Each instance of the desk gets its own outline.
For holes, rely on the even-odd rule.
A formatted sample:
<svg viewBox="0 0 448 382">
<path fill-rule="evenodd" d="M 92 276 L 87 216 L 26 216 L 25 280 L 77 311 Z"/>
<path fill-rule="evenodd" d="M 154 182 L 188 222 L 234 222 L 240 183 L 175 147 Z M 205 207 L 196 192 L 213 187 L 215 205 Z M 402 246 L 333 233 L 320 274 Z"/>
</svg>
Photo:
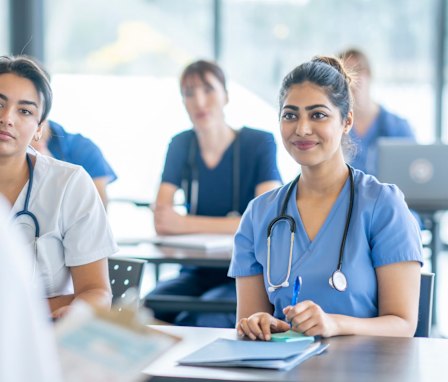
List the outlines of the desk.
<svg viewBox="0 0 448 382">
<path fill-rule="evenodd" d="M 219 268 L 228 268 L 232 254 L 231 250 L 223 251 L 205 251 L 190 249 L 159 246 L 149 243 L 143 243 L 139 245 L 121 246 L 116 256 L 141 259 L 155 266 L 155 273 L 156 283 L 159 279 L 160 273 L 159 266 L 162 264 L 173 264 Z M 203 301 L 195 297 L 183 296 L 152 296 L 150 306 L 153 310 L 178 311 L 186 310 L 190 311 L 211 312 L 227 312 L 234 313 L 236 310 L 236 302 L 227 300 Z"/>
<path fill-rule="evenodd" d="M 184 337 L 184 340 L 144 370 L 145 374 L 153 376 L 149 381 L 156 382 L 205 380 L 224 381 L 228 380 L 239 381 L 272 381 L 361 382 L 441 382 L 447 380 L 447 368 L 448 340 L 427 338 L 404 338 L 353 336 L 337 337 L 326 340 L 330 345 L 329 349 L 323 354 L 308 360 L 288 372 L 267 370 L 235 368 L 214 368 L 177 366 L 176 361 L 194 351 L 218 338 L 225 338 L 236 339 L 235 329 L 194 328 L 186 327 L 158 327 L 163 331 Z"/>
<path fill-rule="evenodd" d="M 174 264 L 207 267 L 226 268 L 229 266 L 232 254 L 232 251 L 204 251 L 192 249 L 159 246 L 149 243 L 143 243 L 138 245 L 120 246 L 120 249 L 116 256 L 123 257 L 127 257 L 141 259 L 156 266 L 156 282 L 160 276 L 158 267 L 162 264 Z"/>
</svg>

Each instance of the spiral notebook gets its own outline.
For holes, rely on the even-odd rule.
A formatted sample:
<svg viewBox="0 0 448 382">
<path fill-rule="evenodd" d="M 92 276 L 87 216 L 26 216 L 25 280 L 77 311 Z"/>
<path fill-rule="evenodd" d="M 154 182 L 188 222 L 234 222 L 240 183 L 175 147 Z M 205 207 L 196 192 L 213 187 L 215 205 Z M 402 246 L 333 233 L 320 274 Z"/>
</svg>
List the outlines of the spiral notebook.
<svg viewBox="0 0 448 382">
<path fill-rule="evenodd" d="M 218 339 L 193 353 L 177 361 L 180 365 L 191 366 L 236 367 L 242 367 L 271 369 L 288 370 L 294 367 L 313 356 L 320 354 L 327 349 L 328 344 L 323 344 L 319 341 L 315 342 L 313 337 L 307 337 L 303 341 L 295 342 L 272 342 L 240 340 Z"/>
</svg>

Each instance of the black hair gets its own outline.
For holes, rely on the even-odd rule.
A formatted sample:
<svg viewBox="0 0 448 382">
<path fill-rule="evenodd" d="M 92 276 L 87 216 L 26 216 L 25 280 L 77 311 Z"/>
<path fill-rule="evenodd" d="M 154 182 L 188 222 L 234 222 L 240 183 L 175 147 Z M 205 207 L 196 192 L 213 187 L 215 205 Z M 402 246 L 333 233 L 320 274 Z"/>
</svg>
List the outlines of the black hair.
<svg viewBox="0 0 448 382">
<path fill-rule="evenodd" d="M 324 89 L 329 99 L 340 111 L 342 119 L 345 120 L 353 106 L 353 100 L 350 88 L 351 77 L 346 72 L 341 61 L 335 57 L 317 56 L 310 61 L 300 65 L 287 74 L 283 80 L 279 95 L 279 109 L 281 110 L 285 99 L 289 91 L 292 86 L 306 82 L 312 83 Z"/>
<path fill-rule="evenodd" d="M 43 122 L 47 117 L 50 111 L 52 104 L 52 91 L 48 74 L 42 66 L 33 58 L 23 55 L 17 56 L 0 56 L 0 74 L 14 74 L 20 77 L 26 78 L 32 82 L 39 94 L 43 95 L 43 109 L 39 124 Z"/>
<path fill-rule="evenodd" d="M 353 109 L 353 97 L 350 88 L 350 84 L 352 79 L 345 69 L 341 60 L 335 57 L 323 56 L 316 56 L 310 61 L 300 65 L 287 74 L 283 80 L 279 95 L 279 116 L 280 116 L 284 101 L 291 87 L 305 82 L 309 82 L 323 88 L 331 103 L 339 109 L 341 117 L 343 121 L 347 119 L 349 111 Z M 348 161 L 356 155 L 357 149 L 356 145 L 352 142 L 348 134 L 343 134 L 341 143 L 346 160 Z"/>
</svg>

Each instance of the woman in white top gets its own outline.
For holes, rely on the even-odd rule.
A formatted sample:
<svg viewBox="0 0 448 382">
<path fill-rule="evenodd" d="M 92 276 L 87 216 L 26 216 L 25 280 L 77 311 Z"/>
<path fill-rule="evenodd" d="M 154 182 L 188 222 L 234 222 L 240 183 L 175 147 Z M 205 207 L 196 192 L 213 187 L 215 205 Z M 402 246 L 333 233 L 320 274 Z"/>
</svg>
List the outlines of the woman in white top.
<svg viewBox="0 0 448 382">
<path fill-rule="evenodd" d="M 47 118 L 52 102 L 52 93 L 46 72 L 33 60 L 23 56 L 12 57 L 2 56 L 0 60 L 0 191 L 12 205 L 11 216 L 22 230 L 33 253 L 33 277 L 41 277 L 52 314 L 55 319 L 65 314 L 72 302 L 81 299 L 95 306 L 102 307 L 109 307 L 111 303 L 111 293 L 108 275 L 107 257 L 117 251 L 102 203 L 93 183 L 88 175 L 81 167 L 56 160 L 39 154 L 29 149 L 29 145 L 32 139 L 39 140 L 42 135 L 43 121 Z"/>
</svg>

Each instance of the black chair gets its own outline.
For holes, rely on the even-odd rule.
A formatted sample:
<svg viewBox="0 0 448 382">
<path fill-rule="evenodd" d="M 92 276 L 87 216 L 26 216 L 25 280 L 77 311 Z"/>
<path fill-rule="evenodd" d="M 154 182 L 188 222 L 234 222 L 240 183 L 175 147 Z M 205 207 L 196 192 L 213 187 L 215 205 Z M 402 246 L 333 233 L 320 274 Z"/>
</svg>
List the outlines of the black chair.
<svg viewBox="0 0 448 382">
<path fill-rule="evenodd" d="M 419 301 L 418 322 L 416 331 L 414 337 L 429 337 L 431 332 L 432 316 L 433 295 L 434 289 L 434 273 L 422 273 L 421 276 L 420 294 Z"/>
<path fill-rule="evenodd" d="M 144 268 L 146 262 L 143 260 L 124 258 L 114 257 L 108 258 L 109 272 L 109 277 L 113 296 L 112 303 L 114 304 L 121 299 L 125 298 L 126 292 L 129 288 L 135 288 L 139 295 Z"/>
</svg>

